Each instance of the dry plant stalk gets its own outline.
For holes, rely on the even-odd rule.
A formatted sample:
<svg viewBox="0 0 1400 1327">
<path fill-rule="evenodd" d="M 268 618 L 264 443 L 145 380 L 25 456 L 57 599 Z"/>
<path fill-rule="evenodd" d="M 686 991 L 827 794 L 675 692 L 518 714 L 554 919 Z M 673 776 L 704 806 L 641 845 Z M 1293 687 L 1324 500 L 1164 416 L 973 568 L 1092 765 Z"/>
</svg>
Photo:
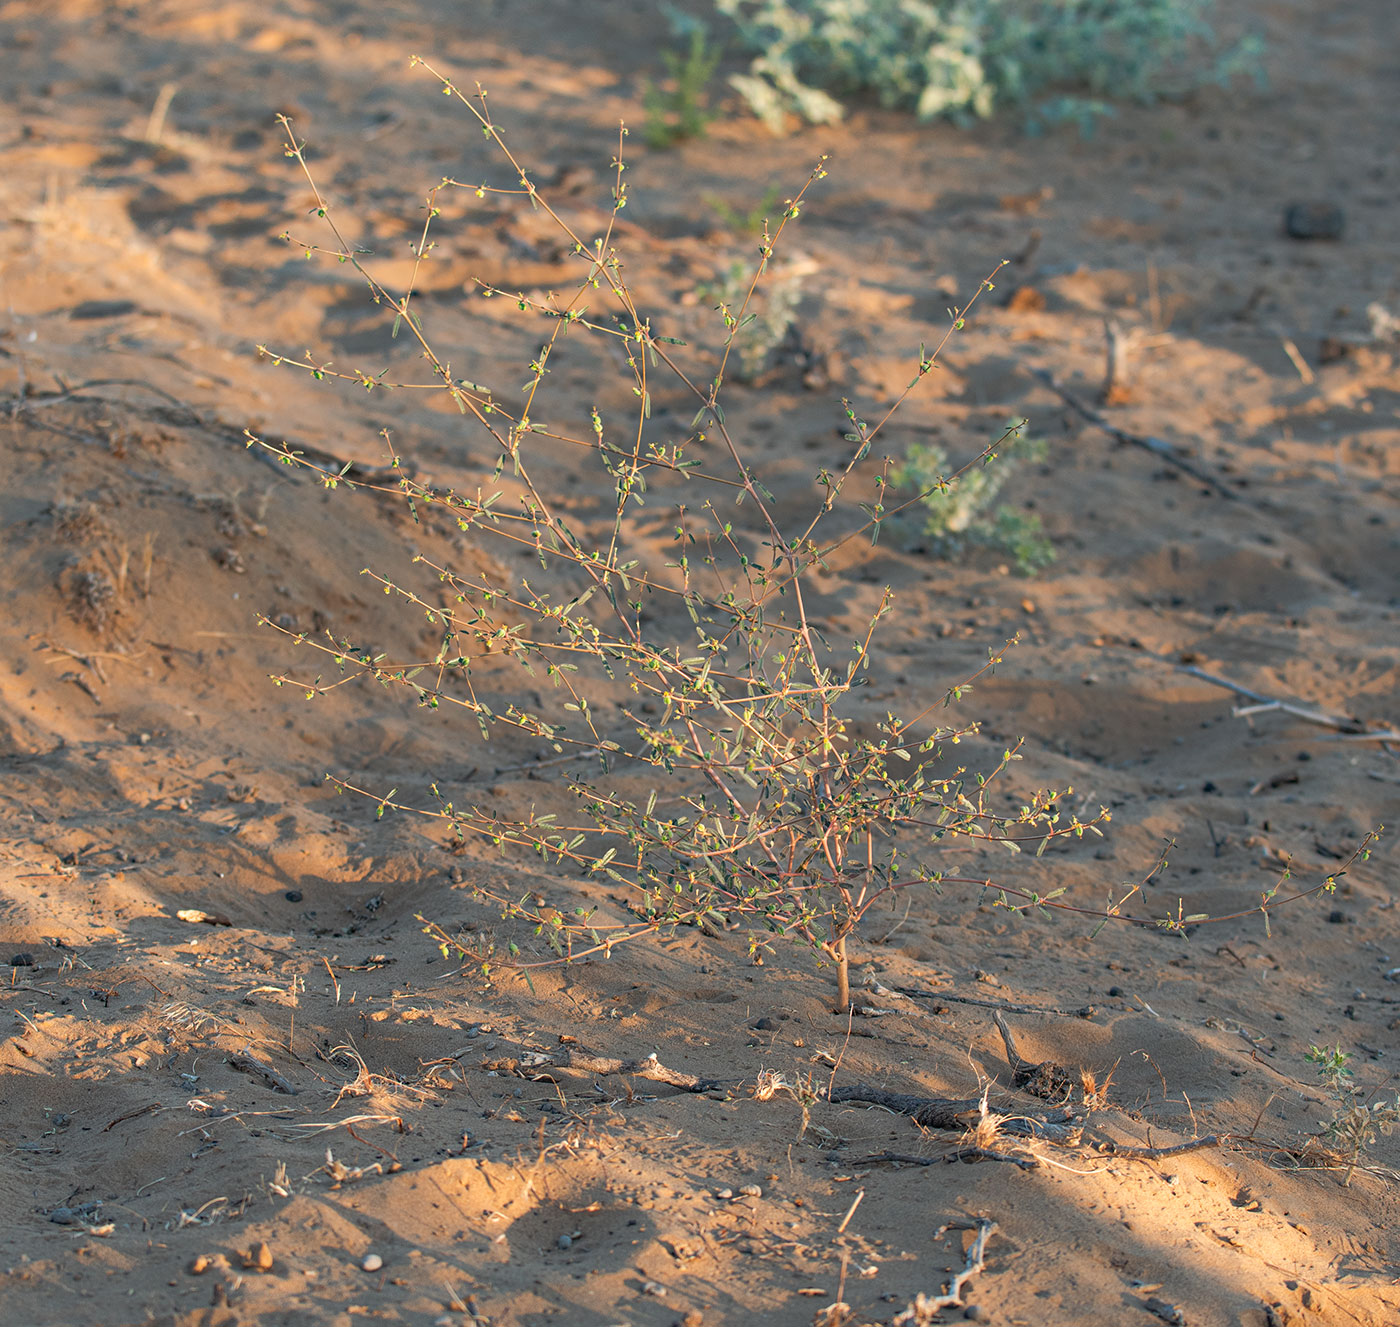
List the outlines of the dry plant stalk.
<svg viewBox="0 0 1400 1327">
<path fill-rule="evenodd" d="M 387 469 L 373 472 L 329 468 L 321 457 L 247 435 L 287 465 L 311 470 L 325 486 L 400 494 L 412 511 L 441 511 L 461 533 L 532 555 L 540 573 L 516 582 L 419 558 L 428 583 L 414 587 L 368 569 L 364 573 L 442 632 L 433 657 L 394 661 L 343 638 L 284 632 L 340 671 L 338 679 L 277 677 L 315 700 L 356 677 L 410 690 L 428 710 L 457 709 L 473 717 L 484 735 L 510 728 L 540 742 L 542 755 L 591 757 L 597 773 L 565 776 L 582 814 L 566 824 L 553 812 L 510 818 L 487 806 L 462 804 L 434 783 L 432 805 L 414 805 L 331 776 L 337 788 L 445 822 L 455 839 L 522 849 L 623 886 L 630 915 L 608 921 L 581 905 L 568 915 L 530 895 L 515 897 L 479 884 L 476 894 L 536 930 L 552 957 L 464 941 L 426 922 L 439 947 L 490 970 L 606 953 L 618 944 L 685 925 L 744 930 L 755 962 L 782 936 L 803 943 L 835 965 L 840 1009 L 850 1008 L 848 947 L 870 909 L 915 886 L 983 885 L 1007 908 L 1065 907 L 1054 894 L 946 872 L 939 862 L 948 846 L 993 843 L 1041 852 L 1053 838 L 1095 832 L 1109 811 L 1083 821 L 1065 802 L 1070 789 L 1037 791 L 1010 815 L 992 810 L 991 789 L 1020 753 L 1013 744 L 989 772 L 973 774 L 955 761 L 955 749 L 977 726 L 937 723 L 934 707 L 861 725 L 855 704 L 891 592 L 848 648 L 828 644 L 809 602 L 809 576 L 852 540 L 877 539 L 883 522 L 920 499 L 885 507 L 892 462 L 873 451 L 883 426 L 928 373 L 991 279 L 957 310 L 937 347 L 921 347 L 905 391 L 873 426 L 845 402 L 852 456 L 842 468 L 818 470 L 807 516 L 790 528 L 730 427 L 720 400 L 736 339 L 780 240 L 825 172 L 824 159 L 760 241 L 758 264 L 741 307 L 726 310 L 724 344 L 683 366 L 676 341 L 634 302 L 613 237 L 627 198 L 622 128 L 613 164 L 612 211 L 603 236 L 589 242 L 554 209 L 499 132 L 479 84 L 473 96 L 415 58 L 473 118 L 509 176 L 506 185 L 446 178 L 430 190 L 408 289 L 392 292 L 346 239 L 286 117 L 287 153 L 303 170 L 334 244 L 295 240 L 305 252 L 351 266 L 428 365 L 427 381 L 407 382 L 259 347 L 274 362 L 369 390 L 441 391 L 497 453 L 493 485 L 471 493 L 431 487 L 402 463 L 386 430 Z M 462 195 L 524 201 L 555 224 L 579 270 L 573 294 L 532 296 L 480 285 L 547 329 L 518 406 L 459 375 L 433 345 L 414 293 L 446 206 Z M 590 428 L 575 435 L 543 422 L 542 390 L 554 350 L 568 337 L 594 337 L 616 350 L 637 414 L 619 425 L 590 408 Z M 613 495 L 611 520 L 592 532 L 572 524 L 547 476 L 584 455 L 596 463 Z M 554 688 L 554 705 L 488 701 L 474 676 L 488 655 L 518 663 L 523 695 L 542 674 Z M 683 438 L 660 440 L 649 416 L 659 386 L 689 397 L 695 413 Z M 653 493 L 673 510 L 674 560 L 647 564 L 637 550 L 654 519 Z M 942 706 L 957 700 L 1003 659 L 995 649 L 982 669 L 945 692 Z M 1088 913 L 1162 925 L 1123 914 L 1124 899 Z"/>
<path fill-rule="evenodd" d="M 980 1217 L 970 1221 L 951 1221 L 940 1233 L 953 1229 L 976 1230 L 976 1234 L 966 1251 L 964 1267 L 952 1277 L 945 1292 L 937 1296 L 928 1296 L 920 1293 L 906 1309 L 892 1319 L 892 1327 L 933 1327 L 939 1320 L 938 1316 L 944 1309 L 961 1306 L 963 1289 L 967 1282 L 984 1270 L 986 1244 L 998 1227 L 995 1221 Z"/>
</svg>

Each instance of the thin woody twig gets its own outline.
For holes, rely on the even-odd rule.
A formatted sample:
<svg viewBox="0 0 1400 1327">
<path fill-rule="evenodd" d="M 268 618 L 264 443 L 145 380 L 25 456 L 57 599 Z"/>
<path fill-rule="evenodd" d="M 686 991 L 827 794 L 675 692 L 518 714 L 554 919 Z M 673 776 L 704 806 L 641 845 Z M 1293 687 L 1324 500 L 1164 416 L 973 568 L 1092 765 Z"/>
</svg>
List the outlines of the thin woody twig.
<svg viewBox="0 0 1400 1327">
<path fill-rule="evenodd" d="M 983 1100 L 979 1097 L 957 1099 L 923 1097 L 911 1094 L 895 1093 L 866 1083 L 833 1088 L 828 1098 L 834 1105 L 848 1102 L 872 1104 L 912 1118 L 916 1124 L 926 1128 L 964 1130 L 981 1117 Z M 1070 1143 L 1078 1137 L 1079 1130 L 1072 1113 L 1065 1110 L 1055 1110 L 1039 1116 L 1012 1116 L 1001 1120 L 999 1126 L 1002 1132 L 1019 1136 L 1048 1139 L 1055 1142 Z"/>
<path fill-rule="evenodd" d="M 1099 1151 L 1118 1156 L 1142 1159 L 1160 1159 L 1210 1147 L 1219 1146 L 1231 1140 L 1231 1134 L 1213 1134 L 1174 1145 L 1155 1147 L 1120 1144 L 1110 1140 L 1099 1145 Z"/>
<path fill-rule="evenodd" d="M 946 1292 L 934 1298 L 919 1293 L 909 1307 L 892 1319 L 892 1327 L 908 1327 L 930 1321 L 933 1314 L 943 1309 L 962 1305 L 962 1290 L 967 1281 L 984 1269 L 986 1244 L 997 1228 L 996 1222 L 986 1218 L 979 1218 L 971 1222 L 951 1222 L 942 1229 L 973 1229 L 978 1232 L 966 1251 L 964 1268 L 952 1276 Z"/>
<path fill-rule="evenodd" d="M 1004 1152 L 996 1149 L 978 1146 L 962 1146 L 944 1154 L 942 1160 L 946 1162 L 971 1162 L 981 1160 L 1009 1163 L 1025 1170 L 1032 1170 L 1038 1168 L 1040 1163 L 1035 1157 Z"/>
<path fill-rule="evenodd" d="M 854 1165 L 897 1164 L 928 1166 L 956 1161 L 987 1160 L 1009 1162 L 1027 1170 L 1038 1168 L 1039 1162 L 1033 1157 L 1002 1152 L 992 1149 L 968 1146 L 955 1148 L 951 1151 L 929 1157 L 893 1152 L 884 1152 L 861 1158 L 850 1163 Z"/>
<path fill-rule="evenodd" d="M 527 1075 L 538 1070 L 559 1069 L 606 1075 L 626 1075 L 662 1083 L 691 1093 L 702 1093 L 731 1086 L 735 1080 L 705 1078 L 671 1069 L 661 1063 L 654 1052 L 639 1059 L 622 1059 L 597 1055 L 584 1050 L 562 1047 L 555 1052 L 528 1052 L 517 1058 L 489 1062 L 487 1068 Z"/>
<path fill-rule="evenodd" d="M 1207 471 L 1180 455 L 1171 444 L 1157 437 L 1132 433 L 1120 428 L 1086 405 L 1061 385 L 1054 375 L 1045 370 L 1033 369 L 1032 373 L 1048 385 L 1074 411 L 1121 443 L 1136 446 L 1149 452 L 1164 462 L 1188 474 L 1207 486 L 1218 495 L 1232 501 L 1239 501 L 1239 495 Z"/>
<path fill-rule="evenodd" d="M 300 1091 L 291 1082 L 271 1066 L 249 1054 L 229 1054 L 228 1061 L 231 1067 L 262 1078 L 268 1085 L 277 1091 L 290 1095 L 297 1095 Z"/>
<path fill-rule="evenodd" d="M 1179 665 L 1177 670 L 1211 684 L 1226 689 L 1243 698 L 1255 702 L 1255 706 L 1237 709 L 1236 715 L 1247 715 L 1269 710 L 1276 710 L 1317 725 L 1332 728 L 1350 736 L 1352 740 L 1400 740 L 1400 734 L 1393 730 L 1368 730 L 1361 720 L 1351 717 L 1333 715 L 1258 692 L 1220 676 L 1191 665 Z"/>
<path fill-rule="evenodd" d="M 888 988 L 896 993 L 915 998 L 950 1002 L 988 1008 L 1011 1013 L 1088 1018 L 1097 1012 L 1094 1005 L 1086 1005 L 1075 1008 L 1041 1007 L 1012 1002 L 998 1001 L 983 998 L 962 996 L 936 991 L 897 986 Z M 878 993 L 879 988 L 872 986 Z"/>
</svg>

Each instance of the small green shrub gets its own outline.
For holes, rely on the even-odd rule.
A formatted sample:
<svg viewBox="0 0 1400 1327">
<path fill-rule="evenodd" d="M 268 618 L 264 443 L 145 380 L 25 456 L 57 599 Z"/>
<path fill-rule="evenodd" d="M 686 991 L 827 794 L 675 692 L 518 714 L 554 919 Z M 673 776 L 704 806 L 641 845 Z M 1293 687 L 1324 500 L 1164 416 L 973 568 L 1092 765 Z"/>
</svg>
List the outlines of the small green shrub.
<svg viewBox="0 0 1400 1327">
<path fill-rule="evenodd" d="M 1355 1170 L 1380 1134 L 1389 1135 L 1400 1127 L 1400 1094 L 1392 1101 L 1379 1100 L 1368 1102 L 1365 1095 L 1353 1081 L 1349 1055 L 1338 1045 L 1330 1049 L 1312 1046 L 1305 1058 L 1316 1066 L 1333 1104 L 1333 1114 L 1324 1127 L 1324 1137 L 1345 1168 L 1343 1183 L 1349 1185 Z"/>
<path fill-rule="evenodd" d="M 707 195 L 704 201 L 714 212 L 721 225 L 740 234 L 756 236 L 761 235 L 768 220 L 781 211 L 782 194 L 778 186 L 770 186 L 756 205 L 746 211 L 742 211 L 724 199 L 714 195 Z"/>
<path fill-rule="evenodd" d="M 1024 461 L 1042 459 L 1046 451 L 1042 442 L 1024 439 L 1025 420 L 1009 426 L 994 450 L 983 452 L 979 467 L 965 473 L 955 485 L 946 478 L 950 471 L 947 454 L 936 444 L 916 444 L 910 447 L 903 462 L 892 471 L 892 481 L 905 489 L 915 489 L 924 520 L 918 534 L 939 557 L 956 558 L 971 546 L 989 546 L 1011 555 L 1018 573 L 1028 576 L 1052 564 L 1056 555 L 1037 515 L 1004 503 L 993 505 L 1004 484 Z"/>
<path fill-rule="evenodd" d="M 678 51 L 662 51 L 671 87 L 665 90 L 649 82 L 644 87 L 643 102 L 646 116 L 643 136 L 650 147 L 664 149 L 686 140 L 703 137 L 713 115 L 709 109 L 708 89 L 722 57 L 722 48 L 710 46 L 703 26 L 689 26 L 686 46 Z"/>
<path fill-rule="evenodd" d="M 487 973 L 609 953 L 620 944 L 684 927 L 744 931 L 753 962 L 784 941 L 805 946 L 835 966 L 839 1006 L 850 1009 L 849 951 L 863 919 L 907 891 L 965 884 L 1013 911 L 1072 907 L 1054 892 L 959 873 L 956 852 L 983 846 L 1038 855 L 1054 840 L 1097 833 L 1109 810 L 1081 819 L 1066 790 L 1002 789 L 1021 744 L 994 747 L 982 772 L 958 762 L 977 724 L 950 721 L 943 711 L 1001 662 L 1002 651 L 913 714 L 872 716 L 861 692 L 893 597 L 889 589 L 850 639 L 835 633 L 816 605 L 830 598 L 812 583 L 835 553 L 877 535 L 894 512 L 885 505 L 892 464 L 875 449 L 882 429 L 929 373 L 990 279 L 963 304 L 932 351 L 921 346 L 904 392 L 873 424 L 845 403 L 850 457 L 774 496 L 720 401 L 734 342 L 713 353 L 665 334 L 670 309 L 641 310 L 625 276 L 614 220 L 628 202 L 622 129 L 614 162 L 611 222 L 581 234 L 551 204 L 493 122 L 483 89 L 470 94 L 416 59 L 473 118 L 499 167 L 475 180 L 440 179 L 428 193 L 409 286 L 390 289 L 342 228 L 285 116 L 286 152 L 306 177 L 330 243 L 284 235 L 303 252 L 354 272 L 385 316 L 386 336 L 403 335 L 424 367 L 410 382 L 377 370 L 259 347 L 272 363 L 367 392 L 437 392 L 496 464 L 489 481 L 457 490 L 430 483 L 403 466 L 385 429 L 386 470 L 365 477 L 250 434 L 247 441 L 341 493 L 374 490 L 405 502 L 413 518 L 455 531 L 499 558 L 417 555 L 401 576 L 366 568 L 361 574 L 429 625 L 434 642 L 417 657 L 393 658 L 330 631 L 314 637 L 261 618 L 325 670 L 276 677 L 314 702 L 356 679 L 411 695 L 426 725 L 459 714 L 484 742 L 505 732 L 564 765 L 558 804 L 507 814 L 494 799 L 475 800 L 470 778 L 411 797 L 327 775 L 335 788 L 444 827 L 453 843 L 534 854 L 555 873 L 558 907 L 536 892 L 472 881 L 475 898 L 498 909 L 509 938 L 460 937 L 424 919 L 435 943 Z M 574 284 L 535 295 L 483 285 L 540 336 L 525 379 L 493 388 L 457 374 L 429 328 L 434 306 L 415 299 L 414 284 L 445 216 L 485 196 L 538 210 L 555 224 L 575 267 Z M 547 404 L 550 358 L 568 337 L 572 357 L 617 367 L 630 412 L 598 405 L 596 374 L 579 377 L 587 396 Z M 725 318 L 737 331 L 810 187 L 825 176 L 824 158 L 763 239 L 747 295 Z M 1208 916 L 1130 917 L 1123 908 L 1143 891 L 1141 880 L 1083 914 L 1181 931 Z M 1267 891 L 1251 913 L 1331 889 L 1373 836 L 1330 878 L 1282 899 Z M 572 491 L 590 475 L 603 511 L 581 516 Z M 653 393 L 662 390 L 694 415 L 652 416 Z M 596 892 L 564 880 L 569 871 L 594 878 L 618 909 L 606 914 Z M 674 542 L 668 559 L 653 554 L 659 512 Z"/>
<path fill-rule="evenodd" d="M 1110 109 L 1109 100 L 1147 101 L 1180 94 L 1205 83 L 1225 84 L 1241 72 L 1258 72 L 1258 43 L 1249 38 L 1222 51 L 1207 20 L 1214 0 L 717 0 L 717 8 L 732 20 L 745 47 L 756 54 L 748 72 L 730 79 L 757 116 L 778 133 L 791 112 L 815 124 L 839 120 L 848 97 L 872 93 L 887 107 L 914 110 L 922 119 L 985 117 L 1007 105 L 1031 108 L 1033 126 L 1073 120 L 1085 128 Z"/>
</svg>

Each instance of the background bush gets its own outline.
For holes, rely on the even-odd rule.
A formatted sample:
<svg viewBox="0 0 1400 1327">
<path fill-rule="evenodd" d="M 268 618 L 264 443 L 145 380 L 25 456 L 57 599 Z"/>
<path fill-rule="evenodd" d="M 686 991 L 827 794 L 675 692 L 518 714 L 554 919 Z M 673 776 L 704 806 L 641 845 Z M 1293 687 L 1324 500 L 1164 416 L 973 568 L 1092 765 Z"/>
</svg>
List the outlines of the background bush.
<svg viewBox="0 0 1400 1327">
<path fill-rule="evenodd" d="M 1224 84 L 1241 72 L 1258 72 L 1258 42 L 1250 38 L 1222 49 L 1207 19 L 1214 0 L 716 0 L 718 8 L 735 23 L 742 43 L 755 55 L 748 72 L 731 80 L 755 113 L 777 132 L 790 112 L 816 124 L 840 119 L 845 98 L 872 93 L 886 107 L 914 110 L 922 119 L 985 117 L 1008 105 L 1030 107 L 1032 126 L 1073 119 L 1085 128 L 1109 109 L 1110 98 L 1148 102 L 1208 83 Z"/>
</svg>

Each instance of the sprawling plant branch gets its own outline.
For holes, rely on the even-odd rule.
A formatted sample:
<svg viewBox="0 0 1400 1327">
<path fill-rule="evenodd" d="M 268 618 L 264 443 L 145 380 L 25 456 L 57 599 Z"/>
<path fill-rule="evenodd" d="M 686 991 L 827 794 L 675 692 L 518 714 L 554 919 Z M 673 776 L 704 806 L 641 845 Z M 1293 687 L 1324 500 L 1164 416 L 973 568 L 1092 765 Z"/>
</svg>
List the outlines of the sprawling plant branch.
<svg viewBox="0 0 1400 1327">
<path fill-rule="evenodd" d="M 435 486 L 409 472 L 385 430 L 388 469 L 365 481 L 250 433 L 247 440 L 331 487 L 393 494 L 418 512 L 439 511 L 464 535 L 533 552 L 540 572 L 514 580 L 417 555 L 423 586 L 367 569 L 363 573 L 441 633 L 432 657 L 395 661 L 342 637 L 284 632 L 339 676 L 276 676 L 314 700 L 355 679 L 409 690 L 423 708 L 470 713 L 484 735 L 511 729 L 561 755 L 591 755 L 601 778 L 567 777 L 581 815 L 565 826 L 552 811 L 513 817 L 450 797 L 434 782 L 431 805 L 419 805 L 331 776 L 338 789 L 445 823 L 455 838 L 522 850 L 624 886 L 627 915 L 605 919 L 592 907 L 561 908 L 475 884 L 506 920 L 531 924 L 549 952 L 533 958 L 424 923 L 441 947 L 487 967 L 576 959 L 682 925 L 745 930 L 756 959 L 782 936 L 807 944 L 836 963 L 841 1007 L 849 1005 L 849 943 L 872 906 L 914 886 L 977 885 L 1008 909 L 1053 908 L 1142 923 L 1123 910 L 1158 869 L 1098 909 L 1069 905 L 1059 895 L 942 869 L 945 854 L 990 845 L 1041 852 L 1056 839 L 1099 833 L 1107 808 L 1086 820 L 1066 808 L 1071 789 L 1034 792 L 1009 813 L 994 810 L 989 794 L 1021 755 L 1015 744 L 985 774 L 948 759 L 978 728 L 933 723 L 934 704 L 909 717 L 869 718 L 860 694 L 894 595 L 888 590 L 848 648 L 830 645 L 811 604 L 809 577 L 836 548 L 881 533 L 891 461 L 874 457 L 872 441 L 930 372 L 991 278 L 958 310 L 932 352 L 921 346 L 910 383 L 872 427 L 843 402 L 853 453 L 840 469 L 816 474 L 813 511 L 786 534 L 776 498 L 745 458 L 719 400 L 735 336 L 757 298 L 778 242 L 825 171 L 823 159 L 760 242 L 757 267 L 739 310 L 722 309 L 727 335 L 702 372 L 677 363 L 678 339 L 660 335 L 634 302 L 613 239 L 627 197 L 622 128 L 613 162 L 612 210 L 603 236 L 589 243 L 553 208 L 505 142 L 479 85 L 473 97 L 424 65 L 470 113 L 514 177 L 512 186 L 444 179 L 429 191 L 408 288 L 394 294 L 346 239 L 286 118 L 287 154 L 301 167 L 334 245 L 296 241 L 306 252 L 350 265 L 430 367 L 429 382 L 412 382 L 259 348 L 277 364 L 374 390 L 441 390 L 497 447 L 492 484 L 471 492 Z M 447 195 L 454 191 L 526 201 L 557 225 L 580 272 L 572 295 L 529 296 L 482 284 L 481 296 L 512 301 L 522 316 L 549 324 L 517 409 L 455 370 L 434 348 L 414 294 Z M 554 351 L 570 335 L 602 337 L 621 348 L 637 414 L 615 438 L 594 404 L 588 434 L 573 437 L 532 420 Z M 574 527 L 536 461 L 597 458 L 612 494 L 612 515 L 597 528 Z M 699 500 L 674 503 L 673 556 L 662 566 L 644 554 L 643 504 L 658 476 Z M 650 421 L 654 374 L 678 384 L 698 408 L 682 441 L 656 442 Z M 552 685 L 553 702 L 497 701 L 479 679 L 512 665 Z M 1004 647 L 942 697 L 950 705 L 1003 660 Z M 988 464 L 1004 439 L 996 440 L 968 465 Z M 1277 885 L 1258 911 L 1278 907 Z M 703 464 L 687 454 L 708 442 Z M 1177 915 L 1175 928 L 1207 919 Z"/>
</svg>

